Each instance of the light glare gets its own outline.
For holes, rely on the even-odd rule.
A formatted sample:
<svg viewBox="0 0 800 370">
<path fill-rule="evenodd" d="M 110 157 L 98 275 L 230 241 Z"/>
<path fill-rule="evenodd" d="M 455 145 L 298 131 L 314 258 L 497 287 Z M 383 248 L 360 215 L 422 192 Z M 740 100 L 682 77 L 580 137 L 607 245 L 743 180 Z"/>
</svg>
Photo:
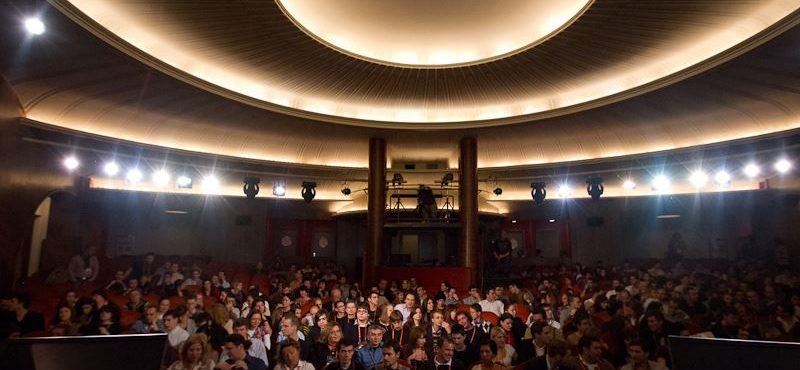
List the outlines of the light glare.
<svg viewBox="0 0 800 370">
<path fill-rule="evenodd" d="M 627 190 L 631 190 L 635 189 L 636 185 L 636 184 L 634 181 L 630 180 L 625 180 L 623 184 L 623 187 Z"/>
<path fill-rule="evenodd" d="M 219 188 L 220 182 L 218 178 L 213 175 L 210 175 L 203 178 L 203 187 L 207 190 L 216 190 Z"/>
<path fill-rule="evenodd" d="M 701 170 L 697 170 L 692 173 L 689 178 L 690 183 L 697 189 L 701 188 L 707 184 L 708 180 L 708 175 L 704 172 Z"/>
<path fill-rule="evenodd" d="M 167 185 L 170 179 L 170 175 L 167 171 L 162 169 L 163 170 L 156 171 L 153 175 L 153 181 L 157 186 L 161 187 Z"/>
<path fill-rule="evenodd" d="M 563 198 L 568 198 L 571 194 L 571 187 L 568 185 L 561 185 L 558 190 L 558 195 Z"/>
<path fill-rule="evenodd" d="M 126 175 L 126 179 L 131 182 L 134 183 L 141 181 L 143 177 L 143 175 L 141 171 L 137 169 L 132 169 L 128 171 Z"/>
<path fill-rule="evenodd" d="M 757 165 L 753 164 L 748 164 L 743 170 L 743 171 L 747 176 L 751 178 L 755 177 L 760 173 L 760 169 Z"/>
<path fill-rule="evenodd" d="M 719 185 L 721 186 L 725 186 L 729 184 L 730 183 L 732 179 L 731 175 L 727 172 L 723 170 L 721 170 L 716 173 L 714 177 L 714 181 Z"/>
<path fill-rule="evenodd" d="M 25 21 L 25 26 L 29 33 L 36 35 L 42 35 L 45 31 L 45 25 L 40 19 L 36 18 L 30 18 Z"/>
<path fill-rule="evenodd" d="M 652 185 L 653 189 L 659 191 L 663 191 L 667 190 L 670 186 L 671 183 L 668 177 L 662 174 L 663 175 L 658 175 L 654 177 L 652 181 Z"/>
<path fill-rule="evenodd" d="M 190 177 L 186 176 L 179 176 L 177 180 L 177 185 L 180 187 L 187 187 L 191 185 L 192 184 L 192 180 Z"/>
<path fill-rule="evenodd" d="M 112 162 L 107 162 L 104 167 L 104 171 L 107 175 L 111 176 L 115 176 L 119 171 L 119 167 L 116 163 Z"/>
<path fill-rule="evenodd" d="M 64 159 L 63 163 L 66 168 L 71 171 L 79 167 L 80 163 L 79 163 L 78 159 L 73 156 L 71 156 Z"/>
<path fill-rule="evenodd" d="M 285 196 L 286 190 L 284 186 L 280 184 L 277 184 L 273 186 L 273 195 L 278 196 L 280 197 Z"/>
<path fill-rule="evenodd" d="M 776 162 L 774 167 L 778 172 L 782 174 L 788 172 L 791 168 L 791 164 L 788 160 L 784 159 L 781 159 Z"/>
</svg>

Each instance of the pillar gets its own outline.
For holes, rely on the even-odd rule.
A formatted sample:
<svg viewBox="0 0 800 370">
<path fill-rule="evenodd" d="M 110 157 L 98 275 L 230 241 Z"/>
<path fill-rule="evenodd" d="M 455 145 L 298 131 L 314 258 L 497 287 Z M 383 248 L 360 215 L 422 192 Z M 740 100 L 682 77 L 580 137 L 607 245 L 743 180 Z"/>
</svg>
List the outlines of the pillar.
<svg viewBox="0 0 800 370">
<path fill-rule="evenodd" d="M 383 261 L 384 234 L 386 193 L 386 141 L 381 138 L 371 138 L 369 144 L 368 192 L 367 229 L 368 238 L 364 261 L 364 271 L 362 285 L 363 289 L 368 289 L 375 281 L 376 271 Z"/>
<path fill-rule="evenodd" d="M 478 200 L 477 155 L 477 143 L 475 138 L 467 137 L 460 140 L 459 173 L 459 219 L 461 224 L 460 239 L 459 265 L 471 269 L 471 284 L 479 284 L 479 272 L 478 259 L 480 247 L 479 243 Z"/>
</svg>

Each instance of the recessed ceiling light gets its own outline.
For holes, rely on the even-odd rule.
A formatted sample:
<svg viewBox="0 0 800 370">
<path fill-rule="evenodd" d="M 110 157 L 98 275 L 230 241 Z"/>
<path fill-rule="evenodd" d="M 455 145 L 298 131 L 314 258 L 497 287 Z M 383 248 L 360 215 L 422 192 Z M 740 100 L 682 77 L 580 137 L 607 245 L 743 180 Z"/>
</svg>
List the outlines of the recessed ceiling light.
<svg viewBox="0 0 800 370">
<path fill-rule="evenodd" d="M 729 184 L 731 182 L 732 178 L 730 174 L 727 171 L 721 170 L 716 173 L 714 177 L 714 181 L 719 185 L 721 186 L 725 186 Z"/>
<path fill-rule="evenodd" d="M 668 190 L 671 184 L 671 182 L 668 177 L 662 174 L 655 176 L 652 181 L 652 188 L 657 191 L 664 191 Z"/>
<path fill-rule="evenodd" d="M 126 179 L 131 182 L 134 183 L 141 181 L 143 177 L 143 175 L 141 171 L 137 169 L 132 169 L 128 171 L 126 175 Z"/>
<path fill-rule="evenodd" d="M 791 164 L 788 160 L 784 159 L 781 159 L 776 162 L 774 167 L 778 172 L 783 174 L 784 173 L 788 172 L 791 168 Z"/>
<path fill-rule="evenodd" d="M 751 163 L 744 167 L 743 171 L 748 177 L 752 178 L 757 176 L 760 172 L 760 167 L 755 164 Z"/>
<path fill-rule="evenodd" d="M 689 177 L 689 181 L 695 188 L 699 189 L 706 185 L 708 181 L 708 175 L 701 170 L 697 170 L 692 172 Z"/>
</svg>

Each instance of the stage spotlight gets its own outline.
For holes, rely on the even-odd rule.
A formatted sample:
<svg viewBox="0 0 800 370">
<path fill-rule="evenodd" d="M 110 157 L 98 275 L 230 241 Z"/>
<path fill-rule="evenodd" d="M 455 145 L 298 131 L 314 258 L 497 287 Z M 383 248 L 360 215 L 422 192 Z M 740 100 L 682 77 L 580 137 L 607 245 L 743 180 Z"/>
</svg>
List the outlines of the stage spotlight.
<svg viewBox="0 0 800 370">
<path fill-rule="evenodd" d="M 347 184 L 344 184 L 341 190 L 341 193 L 346 196 L 348 196 L 350 195 L 352 191 L 351 190 Z"/>
<path fill-rule="evenodd" d="M 70 171 L 77 169 L 80 165 L 80 163 L 76 157 L 72 156 L 71 156 L 64 159 L 63 164 L 66 168 Z"/>
<path fill-rule="evenodd" d="M 662 174 L 655 176 L 652 181 L 652 189 L 661 192 L 666 191 L 670 188 L 671 183 L 668 177 Z"/>
<path fill-rule="evenodd" d="M 759 165 L 758 167 L 756 164 L 750 164 L 746 165 L 743 170 L 743 171 L 749 178 L 753 178 L 759 175 L 760 171 Z"/>
<path fill-rule="evenodd" d="M 243 191 L 248 199 L 254 199 L 259 192 L 260 188 L 259 183 L 260 185 L 260 178 L 253 176 L 244 177 Z"/>
<path fill-rule="evenodd" d="M 790 170 L 792 165 L 788 160 L 784 159 L 780 159 L 775 163 L 774 167 L 778 172 L 782 174 L 786 173 Z"/>
<path fill-rule="evenodd" d="M 305 202 L 310 203 L 314 198 L 316 194 L 316 190 L 315 189 L 317 185 L 316 182 L 310 182 L 304 181 L 303 183 L 302 181 L 302 186 L 301 195 L 305 201 Z"/>
<path fill-rule="evenodd" d="M 176 182 L 179 189 L 180 188 L 187 189 L 191 189 L 192 187 L 192 179 L 189 177 L 184 175 L 179 177 L 178 177 Z"/>
<path fill-rule="evenodd" d="M 444 175 L 441 181 L 441 185 L 442 187 L 447 186 L 454 180 L 454 176 L 452 173 L 448 173 Z"/>
<path fill-rule="evenodd" d="M 697 189 L 699 189 L 706 185 L 708 181 L 708 175 L 701 170 L 696 170 L 690 174 L 689 178 L 689 182 Z"/>
<path fill-rule="evenodd" d="M 498 187 L 496 187 L 493 191 L 494 194 L 498 196 L 500 196 L 503 192 L 502 188 Z"/>
<path fill-rule="evenodd" d="M 46 28 L 43 22 L 38 18 L 28 18 L 25 22 L 25 26 L 28 32 L 34 35 L 40 35 L 45 32 Z"/>
<path fill-rule="evenodd" d="M 587 192 L 593 200 L 598 200 L 604 192 L 604 187 L 602 183 L 602 179 L 599 177 L 591 177 L 586 181 L 587 185 Z"/>
<path fill-rule="evenodd" d="M 571 187 L 567 184 L 563 184 L 559 186 L 557 193 L 561 198 L 567 198 L 571 196 L 571 191 L 572 191 Z"/>
<path fill-rule="evenodd" d="M 212 175 L 208 175 L 203 178 L 202 184 L 203 188 L 207 191 L 215 191 L 219 189 L 220 185 L 220 181 L 216 176 Z"/>
<path fill-rule="evenodd" d="M 545 188 L 547 183 L 543 182 L 532 182 L 531 185 L 532 190 L 531 193 L 532 197 L 536 204 L 541 204 L 546 197 L 547 192 Z"/>
<path fill-rule="evenodd" d="M 557 220 L 555 219 L 548 219 L 548 223 L 552 223 L 550 224 L 557 222 Z"/>
<path fill-rule="evenodd" d="M 114 162 L 107 162 L 104 167 L 104 171 L 107 175 L 111 176 L 115 176 L 119 171 L 119 166 Z"/>
<path fill-rule="evenodd" d="M 152 176 L 153 182 L 156 186 L 161 187 L 165 186 L 169 183 L 170 179 L 170 175 L 169 174 L 166 170 L 162 169 L 155 172 L 154 172 Z"/>
<path fill-rule="evenodd" d="M 732 179 L 731 175 L 727 172 L 723 170 L 721 170 L 716 173 L 714 177 L 714 181 L 720 186 L 726 186 L 730 183 Z"/>
<path fill-rule="evenodd" d="M 134 168 L 134 169 L 129 170 L 126 175 L 126 179 L 130 182 L 132 183 L 136 183 L 142 180 L 143 176 L 142 172 L 139 170 Z"/>
<path fill-rule="evenodd" d="M 392 178 L 391 183 L 393 186 L 397 186 L 402 185 L 405 181 L 403 175 L 399 173 L 395 173 Z"/>
<path fill-rule="evenodd" d="M 282 197 L 285 196 L 286 190 L 285 186 L 281 183 L 277 183 L 273 185 L 273 191 L 272 191 L 274 196 Z"/>
<path fill-rule="evenodd" d="M 632 190 L 636 188 L 636 183 L 632 180 L 628 179 L 623 182 L 623 185 L 624 189 L 628 190 Z"/>
</svg>

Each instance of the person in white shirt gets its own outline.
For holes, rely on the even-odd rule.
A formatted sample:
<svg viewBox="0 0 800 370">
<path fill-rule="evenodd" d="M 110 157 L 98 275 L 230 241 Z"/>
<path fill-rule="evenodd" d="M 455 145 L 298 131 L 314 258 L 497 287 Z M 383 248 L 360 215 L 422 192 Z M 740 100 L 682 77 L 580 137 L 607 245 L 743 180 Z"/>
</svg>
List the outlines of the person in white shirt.
<svg viewBox="0 0 800 370">
<path fill-rule="evenodd" d="M 248 335 L 248 320 L 245 318 L 241 318 L 236 320 L 233 326 L 233 333 L 242 335 L 245 339 L 250 341 L 251 344 L 247 351 L 250 356 L 261 359 L 268 367 L 269 365 L 268 356 L 264 342 L 256 338 L 253 338 Z M 220 357 L 220 361 L 224 361 L 228 359 L 228 354 L 224 352 Z"/>
<path fill-rule="evenodd" d="M 496 299 L 495 289 L 489 289 L 486 294 L 486 299 L 479 302 L 481 307 L 484 312 L 490 312 L 495 313 L 498 317 L 503 314 L 504 310 L 504 306 L 503 302 Z"/>
<path fill-rule="evenodd" d="M 409 292 L 405 294 L 404 302 L 394 307 L 395 310 L 400 311 L 403 315 L 403 321 L 406 322 L 411 315 L 415 306 L 416 298 L 414 294 Z"/>
<path fill-rule="evenodd" d="M 189 337 L 189 333 L 178 324 L 178 318 L 176 312 L 173 310 L 169 310 L 164 315 L 163 320 L 165 329 L 168 335 L 168 341 L 171 347 L 175 348 L 176 350 L 180 351 L 182 345 Z"/>
</svg>

